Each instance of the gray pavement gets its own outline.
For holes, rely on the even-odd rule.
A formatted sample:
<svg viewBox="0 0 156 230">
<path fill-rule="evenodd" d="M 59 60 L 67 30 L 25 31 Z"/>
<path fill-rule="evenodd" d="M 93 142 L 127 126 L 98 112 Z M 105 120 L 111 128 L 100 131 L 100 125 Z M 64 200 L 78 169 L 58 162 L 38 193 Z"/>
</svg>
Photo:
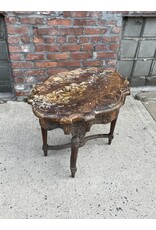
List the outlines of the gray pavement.
<svg viewBox="0 0 156 230">
<path fill-rule="evenodd" d="M 106 139 L 100 139 L 88 141 L 84 147 L 80 148 L 78 158 L 78 170 L 74 179 L 70 177 L 69 163 L 70 155 L 70 149 L 55 151 L 49 151 L 49 156 L 45 158 L 41 148 L 42 143 L 40 129 L 37 118 L 33 114 L 31 110 L 31 106 L 23 102 L 16 102 L 10 101 L 4 104 L 0 104 L 0 210 L 0 218 L 10 219 L 14 218 L 45 219 L 52 218 L 69 219 L 114 218 L 137 218 L 141 219 L 150 218 L 156 218 L 156 123 L 150 114 L 139 100 L 135 100 L 132 96 L 128 96 L 125 104 L 121 109 L 115 132 L 115 137 L 111 145 L 109 146 Z M 49 142 L 54 144 L 69 141 L 70 136 L 65 136 L 62 130 L 59 129 L 49 132 Z M 90 134 L 107 132 L 110 125 L 97 125 L 92 127 Z"/>
</svg>

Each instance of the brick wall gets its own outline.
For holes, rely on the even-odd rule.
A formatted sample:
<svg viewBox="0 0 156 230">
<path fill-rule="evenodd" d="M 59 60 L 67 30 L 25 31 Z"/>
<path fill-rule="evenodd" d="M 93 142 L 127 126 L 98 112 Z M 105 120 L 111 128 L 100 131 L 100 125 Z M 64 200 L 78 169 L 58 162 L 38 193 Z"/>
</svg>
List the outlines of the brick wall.
<svg viewBox="0 0 156 230">
<path fill-rule="evenodd" d="M 115 69 L 120 42 L 122 29 L 122 12 L 93 12 L 86 11 L 78 12 L 70 11 L 54 12 L 50 11 L 42 12 L 30 12 L 4 12 L 6 27 L 8 38 L 8 45 L 10 56 L 15 93 L 18 98 L 26 98 L 34 84 L 43 82 L 48 77 L 52 74 L 81 67 L 86 67 L 95 66 Z"/>
</svg>

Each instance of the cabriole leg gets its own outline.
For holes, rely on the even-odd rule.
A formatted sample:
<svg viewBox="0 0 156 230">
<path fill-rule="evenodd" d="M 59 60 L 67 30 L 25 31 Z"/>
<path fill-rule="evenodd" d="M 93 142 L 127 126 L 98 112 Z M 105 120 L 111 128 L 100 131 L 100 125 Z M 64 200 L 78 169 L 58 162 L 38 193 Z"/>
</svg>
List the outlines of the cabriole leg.
<svg viewBox="0 0 156 230">
<path fill-rule="evenodd" d="M 47 130 L 41 127 L 42 137 L 43 143 L 43 147 L 42 148 L 44 152 L 44 156 L 47 156 L 48 149 L 47 140 Z"/>
<path fill-rule="evenodd" d="M 110 131 L 108 139 L 108 144 L 110 145 L 112 141 L 112 140 L 114 137 L 114 132 L 116 124 L 117 118 L 116 119 L 112 121 L 110 127 Z"/>
<path fill-rule="evenodd" d="M 71 141 L 71 150 L 70 165 L 71 175 L 73 179 L 75 176 L 75 174 L 77 170 L 76 164 L 78 151 L 79 147 L 80 141 L 79 137 L 73 137 Z"/>
</svg>

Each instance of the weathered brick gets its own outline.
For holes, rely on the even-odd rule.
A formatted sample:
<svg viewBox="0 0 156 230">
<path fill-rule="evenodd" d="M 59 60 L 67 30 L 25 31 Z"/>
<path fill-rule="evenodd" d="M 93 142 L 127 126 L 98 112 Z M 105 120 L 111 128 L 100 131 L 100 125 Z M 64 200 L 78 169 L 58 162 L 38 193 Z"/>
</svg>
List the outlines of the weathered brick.
<svg viewBox="0 0 156 230">
<path fill-rule="evenodd" d="M 102 16 L 102 11 L 89 11 L 88 14 L 89 17 L 97 18 L 101 18 Z"/>
<path fill-rule="evenodd" d="M 75 61 L 71 60 L 67 60 L 69 61 L 64 61 L 58 62 L 58 67 L 80 67 L 80 61 L 78 60 L 73 60 Z"/>
<path fill-rule="evenodd" d="M 40 35 L 58 35 L 59 33 L 59 29 L 53 28 L 38 28 L 37 30 L 37 34 Z"/>
<path fill-rule="evenodd" d="M 34 37 L 33 42 L 35 43 L 39 43 L 37 44 L 42 43 L 40 44 L 44 43 L 44 38 L 40 37 Z"/>
<path fill-rule="evenodd" d="M 92 34 L 94 35 L 95 33 L 95 35 L 100 34 L 105 34 L 106 33 L 108 29 L 106 28 L 100 29 L 102 28 L 85 28 L 85 29 L 84 33 L 87 34 L 93 35 Z"/>
<path fill-rule="evenodd" d="M 122 32 L 122 28 L 117 26 L 114 26 L 112 29 L 112 33 L 116 34 L 120 34 Z"/>
<path fill-rule="evenodd" d="M 22 48 L 19 46 L 17 46 L 9 45 L 9 51 L 12 52 L 22 52 Z"/>
<path fill-rule="evenodd" d="M 101 36 L 96 36 L 89 38 L 91 39 L 91 43 L 96 43 L 101 42 Z"/>
<path fill-rule="evenodd" d="M 27 53 L 26 60 L 40 60 L 44 59 L 44 55 L 42 54 L 33 54 L 29 53 L 28 55 Z"/>
<path fill-rule="evenodd" d="M 21 70 L 13 69 L 12 72 L 14 77 L 16 77 L 23 76 L 24 72 L 20 69 Z"/>
<path fill-rule="evenodd" d="M 92 61 L 94 60 L 86 60 L 88 61 L 83 61 L 82 65 L 83 63 L 83 66 L 87 67 L 88 66 L 98 66 L 96 67 L 101 66 L 103 66 L 103 61 L 98 60 Z"/>
<path fill-rule="evenodd" d="M 23 69 L 29 68 L 33 68 L 34 64 L 33 62 L 23 61 L 21 62 L 14 62 L 12 63 L 12 67 L 16 69 L 19 69 L 22 68 L 20 69 L 25 68 Z"/>
<path fill-rule="evenodd" d="M 105 44 L 95 44 L 95 50 L 99 51 L 100 49 L 100 51 L 107 50 L 107 48 Z"/>
<path fill-rule="evenodd" d="M 95 26 L 96 24 L 96 20 L 88 19 L 74 19 L 73 25 L 76 26 Z"/>
<path fill-rule="evenodd" d="M 44 39 L 45 43 L 55 43 L 56 38 L 51 36 L 49 37 L 45 37 Z"/>
<path fill-rule="evenodd" d="M 71 26 L 72 22 L 72 20 L 68 19 L 62 19 L 56 18 L 58 19 L 47 19 L 47 23 L 48 25 L 59 26 Z"/>
<path fill-rule="evenodd" d="M 79 37 L 79 43 L 89 43 L 89 41 L 90 37 Z"/>
<path fill-rule="evenodd" d="M 97 52 L 97 56 L 98 60 L 100 58 L 108 59 L 106 58 L 117 58 L 117 53 L 113 52 L 110 53 L 106 52 Z"/>
<path fill-rule="evenodd" d="M 31 25 L 36 24 L 44 24 L 44 18 L 29 17 L 23 17 L 18 20 L 23 24 L 33 24 Z"/>
<path fill-rule="evenodd" d="M 34 45 L 35 49 L 35 52 L 40 52 L 44 51 L 44 45 L 40 44 L 41 45 L 36 44 Z"/>
<path fill-rule="evenodd" d="M 111 44 L 110 43 L 109 48 L 111 51 L 115 51 L 118 50 L 120 45 L 117 43 L 113 43 L 115 44 Z"/>
<path fill-rule="evenodd" d="M 106 27 L 107 25 L 107 21 L 104 19 L 100 19 L 99 17 L 98 22 L 98 26 Z"/>
<path fill-rule="evenodd" d="M 30 44 L 30 37 L 28 36 L 21 36 L 21 42 L 24 44 Z"/>
<path fill-rule="evenodd" d="M 19 37 L 15 36 L 9 36 L 8 39 L 8 43 L 12 44 L 16 44 L 19 43 Z"/>
<path fill-rule="evenodd" d="M 7 25 L 8 23 L 11 24 L 15 24 L 17 22 L 17 18 L 13 16 L 8 16 L 10 17 L 5 17 L 5 21 Z"/>
<path fill-rule="evenodd" d="M 17 84 L 21 84 L 25 82 L 24 78 L 22 77 L 18 77 L 14 78 L 14 83 Z"/>
<path fill-rule="evenodd" d="M 80 52 L 82 53 L 78 52 L 80 53 L 76 52 L 71 52 L 70 57 L 71 55 L 71 59 L 83 59 L 92 58 L 92 53 L 90 52 Z"/>
<path fill-rule="evenodd" d="M 55 45 L 45 45 L 44 47 L 44 51 L 47 51 L 50 52 L 48 51 L 53 52 L 59 51 L 59 46 Z"/>
<path fill-rule="evenodd" d="M 101 38 L 101 41 L 104 42 L 111 42 L 109 43 L 114 42 L 119 42 L 120 40 L 120 36 L 106 36 L 105 38 L 105 36 Z"/>
<path fill-rule="evenodd" d="M 77 43 L 78 39 L 78 37 L 74 36 L 70 36 L 72 37 L 68 37 L 67 42 L 72 43 Z"/>
<path fill-rule="evenodd" d="M 69 58 L 69 53 L 68 52 L 64 52 L 62 53 L 57 53 L 51 54 L 47 54 L 47 58 L 50 59 L 54 60 L 67 59 Z"/>
<path fill-rule="evenodd" d="M 10 59 L 15 61 L 19 61 L 22 60 L 20 61 L 24 60 L 24 55 L 22 54 L 18 54 L 20 53 L 12 54 L 12 52 L 10 55 Z"/>
<path fill-rule="evenodd" d="M 61 53 L 63 51 L 78 51 L 82 48 L 81 47 L 80 45 L 62 45 L 60 48 Z"/>
<path fill-rule="evenodd" d="M 118 60 L 110 60 L 109 62 L 108 60 L 108 65 L 112 65 L 115 66 L 117 61 Z"/>
<path fill-rule="evenodd" d="M 32 70 L 28 70 L 22 75 L 27 76 L 39 76 L 46 75 L 45 70 L 38 69 L 34 69 Z"/>
<path fill-rule="evenodd" d="M 90 51 L 94 50 L 94 45 L 92 44 L 86 44 L 82 45 L 82 50 L 85 51 Z"/>
<path fill-rule="evenodd" d="M 8 34 L 14 34 L 15 35 L 20 34 L 18 35 L 28 34 L 29 32 L 29 30 L 27 26 L 17 26 L 19 27 L 15 26 L 17 27 L 13 26 L 8 26 L 7 29 Z"/>
<path fill-rule="evenodd" d="M 57 66 L 57 62 L 45 61 L 43 62 L 36 62 L 36 67 L 41 68 L 52 67 L 56 67 Z"/>
<path fill-rule="evenodd" d="M 64 17 L 71 17 L 78 18 L 87 17 L 88 16 L 88 12 L 86 11 L 64 11 L 63 14 Z"/>
<path fill-rule="evenodd" d="M 56 39 L 56 43 L 58 43 L 62 44 L 63 42 L 63 45 L 66 41 L 66 37 L 64 36 L 60 36 L 62 37 L 57 37 Z"/>
<path fill-rule="evenodd" d="M 64 72 L 68 71 L 68 68 L 51 68 L 47 70 L 48 77 L 49 76 L 50 76 L 54 74 L 61 73 L 59 72 Z M 41 77 L 40 79 L 42 80 Z"/>
<path fill-rule="evenodd" d="M 60 28 L 60 35 L 82 35 L 83 33 L 84 28 L 80 28 L 82 27 L 78 28 Z"/>
</svg>

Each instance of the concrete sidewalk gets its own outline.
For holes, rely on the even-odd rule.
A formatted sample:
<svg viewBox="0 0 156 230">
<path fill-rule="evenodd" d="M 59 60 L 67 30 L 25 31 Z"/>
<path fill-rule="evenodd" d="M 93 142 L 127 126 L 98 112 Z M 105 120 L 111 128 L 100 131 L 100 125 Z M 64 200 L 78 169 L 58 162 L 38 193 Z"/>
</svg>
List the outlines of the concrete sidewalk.
<svg viewBox="0 0 156 230">
<path fill-rule="evenodd" d="M 0 207 L 0 218 L 43 218 L 47 219 L 62 218 L 78 219 L 83 218 L 143 218 L 156 218 L 156 123 L 140 101 L 136 100 L 131 96 L 128 96 L 125 104 L 121 109 L 115 132 L 115 137 L 111 146 L 107 145 L 107 139 L 100 139 L 88 141 L 84 147 L 80 148 L 77 163 L 78 169 L 75 179 L 71 178 L 69 169 L 70 149 L 55 151 L 49 151 L 49 155 L 46 159 L 43 155 L 40 129 L 37 118 L 32 114 L 31 107 L 23 102 L 8 102 L 4 104 L 0 104 Z M 49 132 L 49 138 L 55 145 L 59 142 L 65 143 L 70 140 L 70 136 L 65 136 L 60 129 Z M 93 133 L 104 133 L 108 131 L 110 125 L 97 125 L 92 127 L 90 134 Z"/>
</svg>

